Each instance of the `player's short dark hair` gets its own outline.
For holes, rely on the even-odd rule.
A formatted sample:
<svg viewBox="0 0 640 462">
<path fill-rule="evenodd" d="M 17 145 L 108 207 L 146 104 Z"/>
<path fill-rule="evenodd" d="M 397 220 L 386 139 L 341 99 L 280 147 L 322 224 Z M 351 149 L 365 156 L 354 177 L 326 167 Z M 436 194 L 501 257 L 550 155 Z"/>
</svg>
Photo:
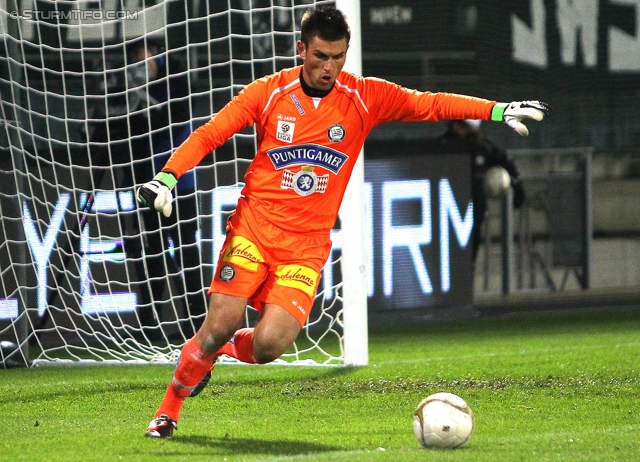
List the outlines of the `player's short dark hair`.
<svg viewBox="0 0 640 462">
<path fill-rule="evenodd" d="M 306 11 L 301 20 L 301 35 L 300 40 L 307 46 L 314 37 L 318 37 L 322 40 L 332 42 L 344 39 L 349 43 L 351 34 L 349 26 L 346 18 L 341 11 L 333 7 L 326 6 L 322 7 L 312 8 Z"/>
</svg>

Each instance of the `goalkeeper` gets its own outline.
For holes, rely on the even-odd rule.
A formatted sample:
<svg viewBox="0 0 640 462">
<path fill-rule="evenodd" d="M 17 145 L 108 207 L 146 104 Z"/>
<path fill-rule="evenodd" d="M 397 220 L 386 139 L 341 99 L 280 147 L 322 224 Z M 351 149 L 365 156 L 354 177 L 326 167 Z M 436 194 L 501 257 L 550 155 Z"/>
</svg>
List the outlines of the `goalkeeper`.
<svg viewBox="0 0 640 462">
<path fill-rule="evenodd" d="M 535 101 L 503 103 L 462 95 L 415 91 L 380 79 L 364 78 L 343 71 L 350 38 L 349 26 L 342 13 L 331 6 L 308 9 L 302 18 L 300 40 L 297 45 L 303 64 L 259 79 L 249 84 L 207 123 L 199 128 L 172 154 L 161 173 L 138 189 L 139 202 L 168 216 L 172 213 L 172 191 L 178 179 L 234 134 L 247 126 L 256 125 L 258 150 L 245 176 L 245 185 L 235 211 L 228 220 L 226 237 L 209 291 L 209 309 L 202 327 L 184 346 L 165 395 L 146 432 L 147 437 L 170 438 L 177 427 L 181 408 L 186 397 L 196 395 L 205 383 L 218 356 L 224 353 L 247 363 L 267 363 L 276 359 L 292 345 L 310 313 L 322 270 L 331 249 L 330 235 L 351 173 L 368 133 L 378 124 L 391 121 L 431 121 L 465 119 L 479 119 L 505 122 L 523 136 L 529 133 L 522 119 L 542 120 L 548 109 L 546 104 Z M 255 327 L 239 329 L 248 303 L 261 313 Z"/>
</svg>

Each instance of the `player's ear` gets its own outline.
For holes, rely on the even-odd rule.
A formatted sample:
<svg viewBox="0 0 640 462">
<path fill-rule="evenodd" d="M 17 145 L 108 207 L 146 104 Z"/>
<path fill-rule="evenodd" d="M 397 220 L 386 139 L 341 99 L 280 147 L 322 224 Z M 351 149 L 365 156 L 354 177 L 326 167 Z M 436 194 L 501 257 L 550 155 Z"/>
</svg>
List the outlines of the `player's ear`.
<svg viewBox="0 0 640 462">
<path fill-rule="evenodd" d="M 298 52 L 300 56 L 303 61 L 306 59 L 306 48 L 304 44 L 301 40 L 298 40 L 297 42 L 297 46 Z"/>
</svg>

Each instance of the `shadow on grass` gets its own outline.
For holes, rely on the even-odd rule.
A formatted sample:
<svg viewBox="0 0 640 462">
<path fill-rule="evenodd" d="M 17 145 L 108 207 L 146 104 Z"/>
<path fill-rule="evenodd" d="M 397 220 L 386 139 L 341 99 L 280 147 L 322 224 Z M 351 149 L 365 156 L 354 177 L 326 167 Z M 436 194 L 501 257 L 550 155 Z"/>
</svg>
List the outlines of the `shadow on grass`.
<svg viewBox="0 0 640 462">
<path fill-rule="evenodd" d="M 219 454 L 223 453 L 228 454 L 257 454 L 277 456 L 282 456 L 319 453 L 335 451 L 344 451 L 345 448 L 334 446 L 303 441 L 279 440 L 269 440 L 249 438 L 242 438 L 222 437 L 218 438 L 198 435 L 190 436 L 177 436 L 171 439 L 174 442 L 189 445 L 194 445 L 214 451 Z"/>
</svg>

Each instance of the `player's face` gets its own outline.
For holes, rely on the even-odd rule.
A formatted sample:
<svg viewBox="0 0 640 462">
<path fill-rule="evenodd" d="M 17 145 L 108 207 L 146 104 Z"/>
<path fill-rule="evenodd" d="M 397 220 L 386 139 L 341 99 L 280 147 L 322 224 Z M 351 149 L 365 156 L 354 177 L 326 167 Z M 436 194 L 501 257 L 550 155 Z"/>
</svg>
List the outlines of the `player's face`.
<svg viewBox="0 0 640 462">
<path fill-rule="evenodd" d="M 318 90 L 327 90 L 331 89 L 338 75 L 341 71 L 345 63 L 348 46 L 347 40 L 343 39 L 336 41 L 325 41 L 317 37 L 313 37 L 306 47 L 300 40 L 298 43 L 298 49 L 300 56 L 303 61 L 303 77 L 306 83 L 311 87 Z"/>
</svg>

